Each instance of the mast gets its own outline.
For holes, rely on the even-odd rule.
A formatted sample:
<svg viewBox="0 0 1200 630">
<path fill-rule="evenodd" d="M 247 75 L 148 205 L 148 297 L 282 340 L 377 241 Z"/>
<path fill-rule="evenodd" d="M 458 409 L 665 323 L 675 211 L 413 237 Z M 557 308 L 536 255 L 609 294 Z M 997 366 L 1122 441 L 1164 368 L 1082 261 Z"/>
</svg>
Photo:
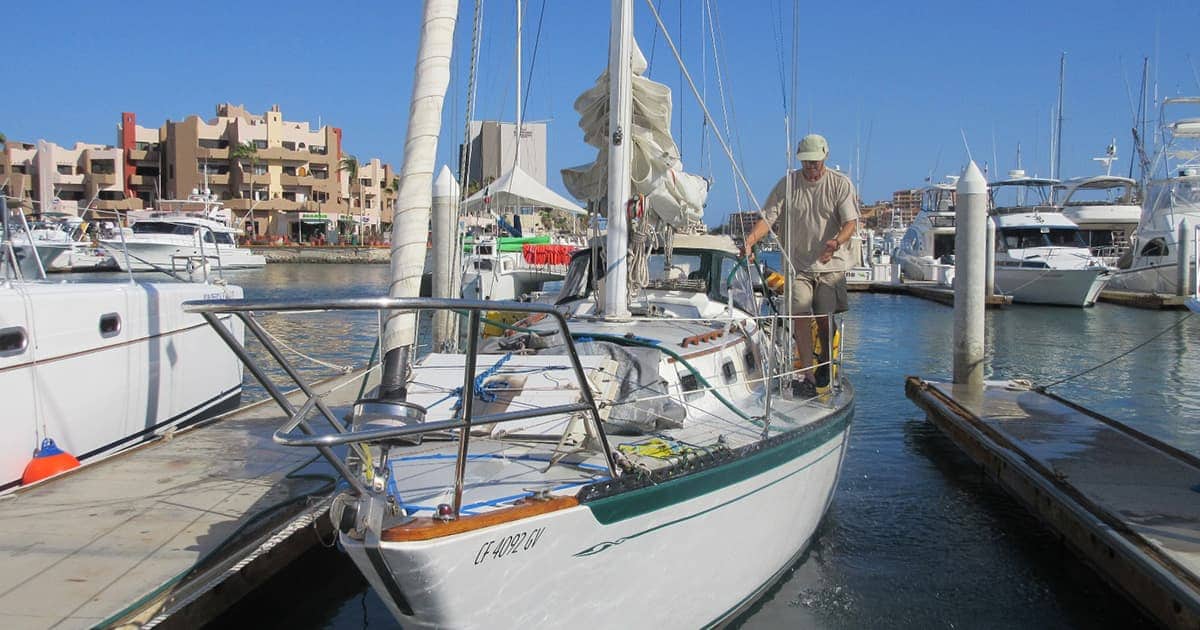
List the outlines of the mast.
<svg viewBox="0 0 1200 630">
<path fill-rule="evenodd" d="M 522 46 L 522 19 L 521 0 L 516 0 L 516 38 L 515 57 L 516 79 L 516 133 L 514 167 L 520 168 L 520 156 L 522 133 L 522 64 L 521 60 Z"/>
<path fill-rule="evenodd" d="M 1057 121 L 1054 142 L 1054 163 L 1052 167 L 1051 179 L 1061 178 L 1061 144 L 1063 124 L 1064 89 L 1065 77 L 1065 59 L 1066 53 L 1062 52 L 1060 59 L 1060 65 Z"/>
<path fill-rule="evenodd" d="M 613 0 L 609 58 L 609 137 L 607 207 L 607 228 L 606 249 L 607 271 L 605 279 L 604 314 L 610 318 L 625 318 L 629 317 L 627 286 L 627 252 L 628 244 L 626 202 L 630 196 L 630 174 L 632 118 L 631 104 L 632 76 L 632 0 Z"/>
<path fill-rule="evenodd" d="M 435 163 L 443 103 L 450 77 L 449 70 L 458 5 L 457 0 L 426 0 L 424 9 L 414 77 L 399 189 L 393 210 L 391 258 L 391 280 L 389 291 L 390 297 L 414 297 L 418 295 L 426 255 Z M 387 314 L 381 343 L 383 356 L 383 373 L 379 391 L 381 397 L 405 396 L 410 353 L 416 339 L 416 314 L 391 312 Z"/>
</svg>

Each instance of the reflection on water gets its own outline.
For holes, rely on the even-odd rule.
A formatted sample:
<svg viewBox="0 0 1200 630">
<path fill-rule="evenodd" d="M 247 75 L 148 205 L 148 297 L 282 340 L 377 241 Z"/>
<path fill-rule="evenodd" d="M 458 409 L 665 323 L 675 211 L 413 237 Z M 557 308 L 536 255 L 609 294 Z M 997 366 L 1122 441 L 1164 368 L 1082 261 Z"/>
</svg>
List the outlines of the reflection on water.
<svg viewBox="0 0 1200 630">
<path fill-rule="evenodd" d="M 846 369 L 858 391 L 855 420 L 837 496 L 808 554 L 775 588 L 737 623 L 746 628 L 807 627 L 830 628 L 899 627 L 1131 627 L 1149 623 L 1069 554 L 1045 528 L 993 484 L 904 397 L 903 381 L 906 374 L 946 380 L 951 370 L 952 309 L 905 296 L 852 294 L 845 353 Z M 1144 311 L 1102 304 L 1090 309 L 1018 306 L 987 313 L 988 378 L 1027 378 L 1044 383 L 1065 378 L 1115 357 L 1177 322 L 1184 313 Z M 1200 403 L 1200 367 L 1192 350 L 1200 322 L 1196 317 L 1114 363 L 1053 388 L 1056 393 L 1114 417 L 1185 450 L 1200 453 L 1200 429 L 1193 426 Z M 382 604 L 337 551 L 320 549 L 277 580 L 274 588 L 304 602 L 304 614 L 287 617 L 289 627 L 354 628 L 391 624 Z M 272 265 L 263 270 L 228 274 L 252 297 L 310 298 L 380 295 L 386 290 L 386 265 Z M 373 313 L 338 318 L 310 315 L 266 319 L 272 333 L 301 336 L 296 348 L 334 364 L 364 363 L 371 350 L 377 326 Z M 312 580 L 315 565 L 319 574 L 337 576 L 339 588 L 322 587 L 324 579 Z M 242 621 L 262 604 L 251 601 L 234 613 Z M 329 373 L 329 369 L 306 366 L 307 374 Z"/>
</svg>

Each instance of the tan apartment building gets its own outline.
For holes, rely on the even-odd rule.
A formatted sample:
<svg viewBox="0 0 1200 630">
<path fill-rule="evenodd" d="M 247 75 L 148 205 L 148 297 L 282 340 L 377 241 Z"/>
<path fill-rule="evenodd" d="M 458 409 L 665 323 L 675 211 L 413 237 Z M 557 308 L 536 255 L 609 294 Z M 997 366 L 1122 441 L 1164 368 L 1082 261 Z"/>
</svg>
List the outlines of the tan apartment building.
<svg viewBox="0 0 1200 630">
<path fill-rule="evenodd" d="M 193 114 L 181 121 L 168 121 L 156 130 L 138 126 L 135 113 L 123 112 L 118 141 L 128 154 L 123 171 L 126 194 L 143 198 L 154 193 L 148 187 L 158 180 L 162 191 L 152 198 L 181 199 L 206 191 L 232 211 L 239 224 L 250 237 L 308 240 L 319 234 L 332 241 L 335 234 L 352 235 L 378 234 L 391 217 L 380 211 L 394 201 L 394 188 L 388 188 L 390 168 L 375 159 L 361 167 L 358 179 L 370 182 L 355 189 L 343 165 L 342 129 L 328 125 L 315 129 L 307 122 L 285 121 L 278 105 L 260 115 L 249 113 L 244 107 L 227 103 L 216 106 L 216 117 L 206 121 Z"/>
<path fill-rule="evenodd" d="M 82 215 L 86 209 L 115 212 L 142 208 L 141 200 L 127 197 L 118 169 L 124 161 L 123 149 L 80 142 L 69 148 L 42 140 L 36 143 L 6 142 L 0 162 L 0 184 L 8 196 L 18 198 L 11 205 L 29 212 L 48 211 Z"/>
<path fill-rule="evenodd" d="M 910 224 L 920 210 L 921 198 L 921 189 L 906 189 L 893 192 L 892 199 L 892 211 L 895 216 L 897 221 L 904 225 Z"/>
</svg>

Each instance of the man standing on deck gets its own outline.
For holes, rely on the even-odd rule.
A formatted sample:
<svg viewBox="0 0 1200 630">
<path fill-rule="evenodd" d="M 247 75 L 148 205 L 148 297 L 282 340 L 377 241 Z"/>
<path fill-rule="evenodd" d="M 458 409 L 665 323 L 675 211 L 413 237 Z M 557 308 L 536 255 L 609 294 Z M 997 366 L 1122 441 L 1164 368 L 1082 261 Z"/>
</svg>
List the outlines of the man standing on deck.
<svg viewBox="0 0 1200 630">
<path fill-rule="evenodd" d="M 858 217 L 856 193 L 850 179 L 839 172 L 827 170 L 825 166 L 828 150 L 826 138 L 816 134 L 804 136 L 799 145 L 797 155 L 802 169 L 780 179 L 768 197 L 762 209 L 763 217 L 745 238 L 742 250 L 743 256 L 773 229 L 780 239 L 785 259 L 783 273 L 793 274 L 791 302 L 792 314 L 798 316 L 816 314 L 821 348 L 820 363 L 825 364 L 830 360 L 830 315 L 848 310 L 845 273 L 851 265 L 849 242 L 856 230 Z M 830 378 L 828 364 L 814 370 L 808 369 L 792 384 L 795 396 L 808 398 L 816 395 L 818 387 L 828 387 Z M 807 319 L 797 319 L 793 328 L 797 356 L 802 366 L 810 367 L 813 354 L 811 331 Z"/>
</svg>

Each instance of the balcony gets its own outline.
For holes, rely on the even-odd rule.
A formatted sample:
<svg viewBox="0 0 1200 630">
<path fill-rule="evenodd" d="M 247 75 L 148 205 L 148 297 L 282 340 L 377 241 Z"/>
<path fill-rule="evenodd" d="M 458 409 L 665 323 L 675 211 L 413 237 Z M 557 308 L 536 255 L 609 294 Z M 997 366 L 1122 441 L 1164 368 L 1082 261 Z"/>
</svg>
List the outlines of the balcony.
<svg viewBox="0 0 1200 630">
<path fill-rule="evenodd" d="M 290 150 L 280 147 L 271 147 L 264 149 L 258 149 L 257 154 L 259 161 L 279 161 L 302 162 L 309 162 L 310 156 L 307 150 Z"/>
<path fill-rule="evenodd" d="M 229 185 L 230 177 L 228 173 L 219 174 L 211 173 L 207 175 L 207 180 L 209 184 L 220 185 Z M 202 172 L 200 176 L 203 183 L 205 176 Z"/>
<path fill-rule="evenodd" d="M 227 160 L 230 156 L 230 148 L 205 148 L 201 147 L 197 149 L 197 158 L 202 160 L 205 159 L 218 159 Z"/>
<path fill-rule="evenodd" d="M 115 186 L 118 182 L 118 176 L 114 173 L 100 173 L 98 174 L 92 174 L 91 179 L 92 183 L 98 186 Z"/>
<path fill-rule="evenodd" d="M 129 149 L 126 153 L 128 161 L 142 161 L 147 160 L 148 151 L 143 149 Z"/>
<path fill-rule="evenodd" d="M 93 202 L 91 207 L 97 210 L 104 210 L 108 211 L 121 210 L 138 210 L 143 209 L 144 205 L 141 199 L 135 197 L 121 200 L 97 200 Z"/>
</svg>

